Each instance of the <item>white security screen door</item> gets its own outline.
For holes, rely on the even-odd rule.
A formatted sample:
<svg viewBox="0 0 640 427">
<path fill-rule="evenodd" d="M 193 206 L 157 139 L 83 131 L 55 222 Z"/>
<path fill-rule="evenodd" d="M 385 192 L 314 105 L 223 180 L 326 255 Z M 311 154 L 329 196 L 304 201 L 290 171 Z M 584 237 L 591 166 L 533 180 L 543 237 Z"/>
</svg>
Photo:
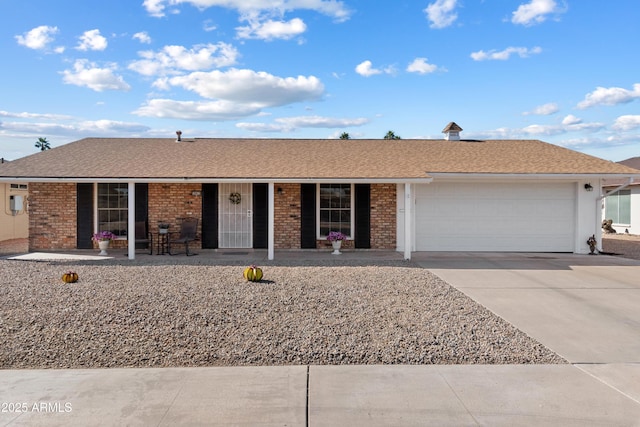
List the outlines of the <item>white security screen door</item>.
<svg viewBox="0 0 640 427">
<path fill-rule="evenodd" d="M 219 248 L 250 248 L 253 246 L 252 237 L 252 183 L 222 183 L 219 188 Z"/>
</svg>

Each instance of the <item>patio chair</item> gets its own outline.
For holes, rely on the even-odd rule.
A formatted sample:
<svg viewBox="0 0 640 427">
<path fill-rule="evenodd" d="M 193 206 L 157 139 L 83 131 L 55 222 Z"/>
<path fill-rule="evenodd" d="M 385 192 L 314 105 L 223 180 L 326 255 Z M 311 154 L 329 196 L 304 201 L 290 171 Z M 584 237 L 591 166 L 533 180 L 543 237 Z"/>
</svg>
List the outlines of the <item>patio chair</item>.
<svg viewBox="0 0 640 427">
<path fill-rule="evenodd" d="M 153 248 L 153 237 L 152 233 L 148 232 L 147 229 L 146 221 L 135 221 L 135 241 L 136 249 L 140 243 L 140 245 L 145 244 L 149 251 L 149 254 L 152 254 Z"/>
<path fill-rule="evenodd" d="M 189 249 L 189 242 L 195 241 L 197 237 L 198 218 L 190 217 L 183 219 L 180 225 L 180 230 L 177 238 L 173 238 L 170 234 L 168 245 L 168 253 L 171 255 L 176 255 L 176 253 L 173 253 L 173 245 L 178 244 L 183 244 L 185 247 L 185 252 L 187 256 L 198 255 L 194 253 L 191 253 Z"/>
</svg>

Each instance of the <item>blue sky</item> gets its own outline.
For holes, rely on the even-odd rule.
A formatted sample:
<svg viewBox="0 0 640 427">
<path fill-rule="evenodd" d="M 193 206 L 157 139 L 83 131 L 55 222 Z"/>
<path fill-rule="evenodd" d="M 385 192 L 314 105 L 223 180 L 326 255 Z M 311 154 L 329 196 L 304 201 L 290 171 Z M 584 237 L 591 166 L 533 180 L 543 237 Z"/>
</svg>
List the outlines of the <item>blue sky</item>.
<svg viewBox="0 0 640 427">
<path fill-rule="evenodd" d="M 174 137 L 177 129 L 186 137 L 334 138 L 346 131 L 354 138 L 382 138 L 389 129 L 403 138 L 441 138 L 444 125 L 453 120 L 463 128 L 462 138 L 539 139 L 614 161 L 640 156 L 640 3 L 636 0 L 601 1 L 591 0 L 378 0 L 204 0 L 74 1 L 26 0 L 0 3 L 3 20 L 0 36 L 3 59 L 0 69 L 0 156 L 10 160 L 38 152 L 33 143 L 40 137 L 46 137 L 53 147 L 86 137 Z"/>
</svg>

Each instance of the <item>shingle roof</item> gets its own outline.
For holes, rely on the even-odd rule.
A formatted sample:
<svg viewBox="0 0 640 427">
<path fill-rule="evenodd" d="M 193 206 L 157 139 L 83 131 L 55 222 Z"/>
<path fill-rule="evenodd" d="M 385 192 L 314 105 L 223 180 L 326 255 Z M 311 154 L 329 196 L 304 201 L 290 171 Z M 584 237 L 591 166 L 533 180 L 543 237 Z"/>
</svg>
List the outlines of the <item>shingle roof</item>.
<svg viewBox="0 0 640 427">
<path fill-rule="evenodd" d="M 625 175 L 639 173 L 634 169 L 537 140 L 512 140 L 460 141 L 404 139 L 400 140 L 360 140 L 234 139 L 220 139 L 200 138 L 178 142 L 169 138 L 159 139 L 87 138 L 16 160 L 0 167 L 0 179 L 21 178 L 110 179 L 240 179 L 272 180 L 283 179 L 370 179 L 395 181 L 425 179 L 437 173 L 486 174 L 604 174 Z"/>
<path fill-rule="evenodd" d="M 450 122 L 443 130 L 442 132 L 445 133 L 451 131 L 457 131 L 459 132 L 463 130 L 461 127 L 454 122 Z"/>
<path fill-rule="evenodd" d="M 634 157 L 618 162 L 618 163 L 622 165 L 637 169 L 640 174 L 640 157 Z M 603 186 L 608 187 L 617 187 L 624 184 L 628 183 L 628 180 L 620 179 L 608 179 L 604 182 Z M 635 178 L 631 184 L 632 185 L 640 185 L 640 178 Z"/>
</svg>

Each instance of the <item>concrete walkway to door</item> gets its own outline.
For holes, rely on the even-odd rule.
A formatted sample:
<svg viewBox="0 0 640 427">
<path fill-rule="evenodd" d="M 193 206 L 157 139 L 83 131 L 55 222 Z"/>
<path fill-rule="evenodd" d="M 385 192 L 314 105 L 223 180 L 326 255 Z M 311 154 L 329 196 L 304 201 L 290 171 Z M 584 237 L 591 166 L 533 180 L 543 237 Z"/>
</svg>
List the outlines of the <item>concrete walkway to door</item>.
<svg viewBox="0 0 640 427">
<path fill-rule="evenodd" d="M 433 272 L 447 282 L 568 360 L 573 365 L 594 376 L 640 403 L 640 261 L 618 257 L 560 254 L 466 253 L 418 253 L 414 258 L 415 262 Z"/>
</svg>

